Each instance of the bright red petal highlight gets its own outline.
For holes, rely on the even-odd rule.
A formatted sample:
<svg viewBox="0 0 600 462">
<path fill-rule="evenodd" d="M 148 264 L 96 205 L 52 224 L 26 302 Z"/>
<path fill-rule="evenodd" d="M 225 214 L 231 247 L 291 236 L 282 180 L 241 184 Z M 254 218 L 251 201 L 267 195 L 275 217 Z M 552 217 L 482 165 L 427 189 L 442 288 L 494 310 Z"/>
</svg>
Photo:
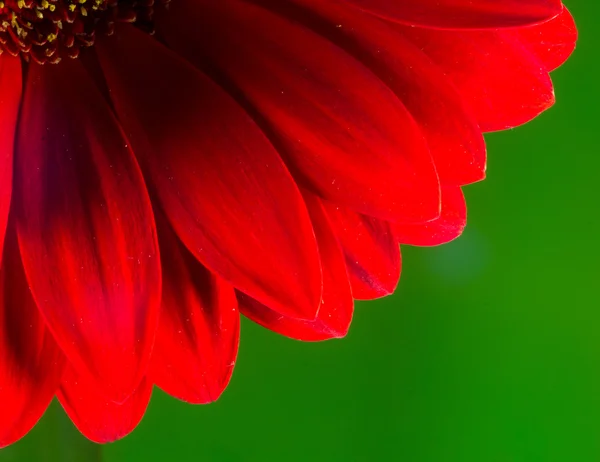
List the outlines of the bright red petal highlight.
<svg viewBox="0 0 600 462">
<path fill-rule="evenodd" d="M 181 243 L 167 224 L 160 221 L 159 233 L 163 270 L 162 314 L 152 358 L 150 377 L 161 388 L 169 394 L 184 401 L 197 404 L 214 402 L 221 394 L 229 382 L 235 364 L 239 342 L 240 320 L 234 289 L 226 282 L 202 266 Z"/>
<path fill-rule="evenodd" d="M 416 225 L 397 223 L 391 224 L 395 237 L 400 244 L 408 244 L 418 246 L 435 246 L 449 242 L 460 236 L 466 225 L 467 210 L 464 196 L 460 188 L 444 188 L 442 191 L 442 212 L 439 218 L 430 222 L 424 224 Z"/>
<path fill-rule="evenodd" d="M 542 24 L 530 27 L 520 28 L 513 31 L 506 31 L 519 40 L 544 64 L 548 71 L 554 70 L 564 63 L 574 50 L 578 36 L 578 32 L 573 18 L 569 11 L 565 8 L 561 14 L 552 20 Z"/>
<path fill-rule="evenodd" d="M 387 19 L 411 25 L 419 25 L 440 28 L 498 28 L 520 26 L 547 21 L 561 12 L 562 8 L 561 0 L 398 0 L 394 1 L 386 0 L 346 0 L 347 2 L 367 11 Z"/>
<path fill-rule="evenodd" d="M 326 211 L 332 226 L 344 253 L 349 278 L 354 299 L 367 300 L 383 297 L 393 293 L 399 281 L 401 266 L 400 248 L 393 234 L 389 223 L 370 217 L 362 215 L 323 201 Z"/>
<path fill-rule="evenodd" d="M 6 55 L 0 56 L 0 97 L 0 263 L 2 259 L 2 252 L 7 224 L 12 192 L 13 168 L 14 140 L 22 89 L 22 81 L 21 60 Z"/>
<path fill-rule="evenodd" d="M 271 330 L 285 336 L 304 341 L 318 341 L 343 337 L 347 334 L 353 316 L 353 301 L 345 263 L 344 255 L 334 233 L 321 201 L 309 193 L 305 193 L 305 198 L 316 234 L 323 267 L 323 295 L 317 318 L 311 321 L 298 320 L 281 315 L 242 293 L 238 293 L 238 299 L 240 303 L 240 310 L 246 317 Z"/>
<path fill-rule="evenodd" d="M 57 65 L 30 65 L 21 114 L 23 120 L 18 129 L 15 181 L 17 229 L 24 267 L 35 299 L 57 341 L 79 374 L 89 374 L 103 391 L 116 401 L 122 401 L 132 393 L 145 373 L 158 321 L 161 279 L 156 233 L 151 206 L 140 171 L 128 144 L 108 106 L 90 80 L 80 61 L 70 60 Z"/>
<path fill-rule="evenodd" d="M 401 32 L 426 53 L 443 70 L 456 86 L 464 99 L 475 115 L 482 131 L 486 132 L 506 129 L 526 123 L 551 106 L 555 102 L 553 87 L 546 68 L 511 32 L 493 31 L 443 31 L 410 27 L 401 27 Z"/>
<path fill-rule="evenodd" d="M 23 270 L 14 231 L 7 236 L 4 256 L 0 275 L 0 448 L 13 443 L 25 435 L 36 423 L 46 409 L 59 386 L 65 362 L 64 356 L 44 324 L 31 295 Z"/>
<path fill-rule="evenodd" d="M 106 443 L 113 442 L 126 436 L 137 426 L 144 414 L 150 400 L 152 389 L 151 383 L 144 377 L 138 387 L 124 403 L 118 404 L 106 399 L 93 383 L 76 374 L 72 369 L 67 369 L 60 388 L 57 394 L 59 400 L 65 411 L 81 433 L 89 439 L 98 443 Z"/>
<path fill-rule="evenodd" d="M 365 66 L 326 39 L 293 21 L 272 13 L 265 9 L 240 0 L 203 1 L 183 0 L 170 6 L 169 14 L 159 16 L 163 21 L 161 30 L 170 45 L 199 67 L 204 64 L 235 86 L 233 93 L 239 92 L 259 114 L 285 162 L 299 182 L 326 199 L 364 213 L 384 219 L 422 222 L 439 216 L 438 178 L 427 145 L 417 124 L 398 98 Z"/>
<path fill-rule="evenodd" d="M 249 116 L 222 90 L 205 76 L 174 55 L 156 41 L 131 26 L 124 26 L 111 38 L 101 40 L 97 48 L 118 115 L 128 133 L 138 156 L 174 229 L 187 248 L 207 267 L 241 290 L 286 315 L 308 319 L 314 319 L 321 297 L 321 269 L 314 234 L 300 193 L 277 153 Z"/>
</svg>

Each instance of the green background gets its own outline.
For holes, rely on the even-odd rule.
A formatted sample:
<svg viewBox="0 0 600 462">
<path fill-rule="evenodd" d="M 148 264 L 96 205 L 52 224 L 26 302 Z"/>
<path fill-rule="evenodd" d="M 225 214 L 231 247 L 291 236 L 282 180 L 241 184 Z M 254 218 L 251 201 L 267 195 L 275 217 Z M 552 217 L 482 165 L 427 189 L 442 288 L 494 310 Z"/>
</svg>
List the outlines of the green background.
<svg viewBox="0 0 600 462">
<path fill-rule="evenodd" d="M 383 300 L 358 304 L 352 330 L 346 339 L 317 344 L 305 344 L 284 338 L 244 321 L 240 352 L 232 382 L 219 402 L 208 406 L 188 406 L 156 391 L 144 420 L 130 437 L 100 448 L 74 436 L 74 429 L 60 417 L 60 408 L 54 404 L 40 425 L 20 442 L 0 453 L 0 461 L 58 460 L 149 461 L 359 461 L 396 460 L 410 462 L 600 462 L 600 344 L 599 261 L 600 214 L 599 94 L 600 4 L 591 0 L 571 0 L 568 5 L 578 21 L 580 36 L 579 48 L 568 63 L 553 74 L 558 101 L 555 107 L 525 127 L 488 136 L 488 179 L 467 189 L 470 223 L 461 239 L 440 248 L 403 248 L 403 275 L 396 295 Z"/>
</svg>

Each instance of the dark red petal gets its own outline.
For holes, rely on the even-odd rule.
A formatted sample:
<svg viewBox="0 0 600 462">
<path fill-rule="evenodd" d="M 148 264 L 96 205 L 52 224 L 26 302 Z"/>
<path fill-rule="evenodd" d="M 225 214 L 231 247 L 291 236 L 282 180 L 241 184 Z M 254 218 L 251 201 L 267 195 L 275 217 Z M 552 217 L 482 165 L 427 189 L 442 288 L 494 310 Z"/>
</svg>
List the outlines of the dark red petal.
<svg viewBox="0 0 600 462">
<path fill-rule="evenodd" d="M 57 341 L 79 374 L 89 374 L 114 401 L 125 400 L 138 385 L 147 368 L 157 326 L 160 303 L 160 266 L 153 214 L 141 173 L 125 138 L 109 108 L 77 60 L 64 60 L 59 66 L 30 65 L 17 138 L 15 184 L 18 237 L 26 273 L 35 299 Z"/>
<path fill-rule="evenodd" d="M 44 412 L 59 386 L 65 362 L 64 356 L 44 324 L 30 293 L 20 259 L 14 230 L 7 235 L 4 257 L 0 275 L 0 448 L 13 443 L 25 435 L 35 424 Z"/>
<path fill-rule="evenodd" d="M 546 67 L 516 38 L 508 32 L 492 31 L 445 31 L 405 27 L 399 27 L 404 34 L 435 61 L 454 83 L 476 116 L 481 129 L 485 131 L 501 130 L 517 126 L 529 121 L 554 104 L 554 91 Z"/>
<path fill-rule="evenodd" d="M 15 132 L 19 111 L 22 89 L 21 59 L 10 57 L 5 54 L 0 59 L 0 101 L 0 263 L 2 259 L 2 252 L 8 217 L 12 192 L 14 142 Z"/>
<path fill-rule="evenodd" d="M 151 397 L 152 385 L 148 379 L 143 378 L 138 387 L 124 403 L 118 404 L 109 400 L 96 388 L 94 383 L 77 374 L 73 369 L 69 368 L 65 374 L 60 388 L 57 394 L 59 401 L 70 418 L 81 433 L 89 439 L 98 443 L 107 443 L 115 441 L 128 435 L 139 423 L 145 412 Z"/>
<path fill-rule="evenodd" d="M 232 82 L 227 87 L 234 94 L 240 94 L 259 115 L 285 162 L 299 182 L 326 199 L 358 211 L 384 219 L 422 222 L 439 216 L 439 190 L 437 174 L 422 133 L 408 110 L 386 85 L 364 65 L 328 40 L 294 21 L 275 14 L 265 9 L 241 0 L 182 0 L 170 5 L 168 13 L 157 16 L 160 32 L 171 46 L 200 68 L 205 64 L 222 81 Z"/>
<path fill-rule="evenodd" d="M 418 225 L 395 223 L 391 225 L 395 236 L 400 244 L 408 244 L 418 246 L 433 246 L 446 243 L 460 236 L 466 224 L 467 210 L 464 196 L 460 188 L 442 188 L 442 211 L 439 218 L 430 222 Z"/>
<path fill-rule="evenodd" d="M 393 293 L 399 281 L 401 266 L 400 248 L 393 234 L 389 223 L 368 216 L 357 214 L 349 210 L 329 203 L 323 202 L 331 224 L 344 253 L 347 269 L 352 290 L 352 294 L 355 299 L 367 300 L 382 297 Z"/>
<path fill-rule="evenodd" d="M 167 223 L 159 222 L 159 238 L 163 271 L 163 286 L 161 319 L 151 362 L 150 377 L 158 386 L 171 395 L 187 402 L 199 404 L 214 401 L 219 397 L 229 382 L 235 363 L 239 341 L 240 319 L 234 289 L 221 278 L 213 274 L 199 263 L 179 241 Z"/>
<path fill-rule="evenodd" d="M 314 234 L 301 194 L 277 153 L 247 114 L 222 90 L 205 76 L 143 32 L 127 25 L 122 27 L 114 37 L 100 39 L 97 49 L 119 117 L 128 133 L 138 156 L 175 231 L 186 246 L 204 265 L 241 290 L 284 314 L 309 319 L 314 319 L 321 296 L 321 270 Z"/>
<path fill-rule="evenodd" d="M 242 293 L 238 293 L 238 299 L 240 303 L 240 311 L 247 317 L 261 325 L 277 333 L 296 339 L 306 341 L 318 341 L 345 336 L 349 328 L 353 312 L 353 301 L 343 254 L 322 204 L 319 199 L 307 192 L 305 198 L 316 234 L 323 268 L 323 282 L 324 286 L 323 295 L 319 311 L 316 319 L 312 321 L 299 320 L 281 315 Z"/>
<path fill-rule="evenodd" d="M 560 13 L 562 9 L 562 4 L 560 0 L 395 0 L 346 0 L 347 2 L 372 13 L 387 19 L 413 25 L 420 25 L 439 28 L 497 28 L 519 26 L 537 23 L 548 20 Z"/>
<path fill-rule="evenodd" d="M 346 50 L 360 60 L 376 74 L 402 101 L 420 127 L 425 136 L 442 185 L 463 185 L 483 179 L 485 175 L 486 155 L 484 140 L 476 119 L 446 75 L 418 48 L 387 24 L 371 15 L 357 14 L 355 10 L 338 1 L 304 0 L 292 0 L 303 8 L 292 8 L 289 3 L 283 3 L 279 0 L 269 0 L 270 7 L 287 16 L 301 21 Z"/>
<path fill-rule="evenodd" d="M 576 45 L 578 34 L 574 19 L 568 10 L 564 8 L 562 13 L 558 16 L 550 21 L 539 25 L 523 28 L 516 29 L 509 33 L 522 42 L 541 62 L 546 67 L 548 71 L 552 71 L 564 63 L 574 50 Z"/>
</svg>

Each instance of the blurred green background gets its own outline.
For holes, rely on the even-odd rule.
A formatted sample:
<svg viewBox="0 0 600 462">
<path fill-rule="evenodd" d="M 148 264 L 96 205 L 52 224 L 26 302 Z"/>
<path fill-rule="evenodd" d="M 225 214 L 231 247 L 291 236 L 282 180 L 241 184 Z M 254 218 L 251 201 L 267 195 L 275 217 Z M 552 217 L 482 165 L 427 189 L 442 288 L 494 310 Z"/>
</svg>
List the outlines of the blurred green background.
<svg viewBox="0 0 600 462">
<path fill-rule="evenodd" d="M 218 403 L 199 407 L 183 404 L 156 390 L 146 417 L 132 435 L 114 444 L 97 448 L 81 439 L 78 446 L 72 443 L 75 430 L 60 418 L 60 408 L 54 404 L 40 425 L 18 444 L 0 452 L 0 462 L 37 460 L 122 462 L 129 461 L 358 461 L 399 460 L 409 462 L 600 462 L 600 310 L 599 295 L 600 179 L 599 115 L 600 5 L 592 0 L 572 0 L 567 3 L 579 23 L 580 43 L 571 61 L 553 74 L 558 101 L 555 107 L 525 127 L 488 136 L 489 160 L 487 181 L 468 187 L 469 225 L 462 238 L 439 249 L 403 248 L 403 273 L 397 294 L 384 300 L 358 304 L 352 330 L 345 340 L 316 344 L 296 343 L 244 321 L 239 358 L 231 385 Z"/>
</svg>

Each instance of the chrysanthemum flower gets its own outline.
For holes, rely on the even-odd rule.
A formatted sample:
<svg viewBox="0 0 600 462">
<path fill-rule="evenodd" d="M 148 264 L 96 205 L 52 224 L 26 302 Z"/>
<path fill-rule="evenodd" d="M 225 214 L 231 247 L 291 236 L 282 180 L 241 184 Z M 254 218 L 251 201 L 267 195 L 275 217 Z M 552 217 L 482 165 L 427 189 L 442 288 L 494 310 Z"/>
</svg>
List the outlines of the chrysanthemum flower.
<svg viewBox="0 0 600 462">
<path fill-rule="evenodd" d="M 227 385 L 236 359 L 240 313 L 271 330 L 293 338 L 313 341 L 346 335 L 356 299 L 372 299 L 392 293 L 398 282 L 401 261 L 398 244 L 437 245 L 459 236 L 467 217 L 461 187 L 485 177 L 485 149 L 482 133 L 522 125 L 553 104 L 554 94 L 548 72 L 560 65 L 574 49 L 576 33 L 571 16 L 557 0 L 181 0 L 153 5 L 153 0 L 6 0 L 0 2 L 0 232 L 2 253 L 0 321 L 0 446 L 9 445 L 29 431 L 56 395 L 79 430 L 94 441 L 110 441 L 129 433 L 142 417 L 154 384 L 176 397 L 196 404 L 214 401 Z"/>
</svg>

